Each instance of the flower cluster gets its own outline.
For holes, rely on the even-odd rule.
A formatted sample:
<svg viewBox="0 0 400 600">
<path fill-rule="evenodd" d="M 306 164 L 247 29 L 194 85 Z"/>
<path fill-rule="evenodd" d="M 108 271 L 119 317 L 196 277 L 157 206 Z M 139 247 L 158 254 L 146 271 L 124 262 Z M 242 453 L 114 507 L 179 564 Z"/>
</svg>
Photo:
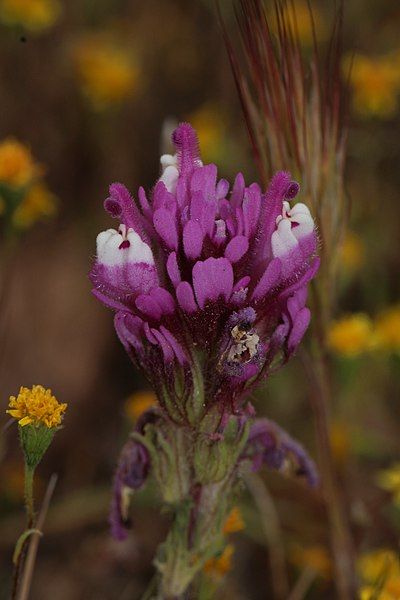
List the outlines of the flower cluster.
<svg viewBox="0 0 400 600">
<path fill-rule="evenodd" d="M 18 424 L 22 427 L 32 424 L 36 426 L 43 425 L 50 429 L 58 427 L 61 423 L 63 414 L 67 407 L 67 403 L 59 403 L 52 394 L 50 389 L 46 389 L 40 385 L 34 385 L 31 389 L 21 386 L 18 396 L 11 396 L 9 402 L 9 408 L 6 412 L 16 419 L 18 419 Z"/>
<path fill-rule="evenodd" d="M 43 167 L 35 161 L 29 148 L 13 138 L 8 138 L 0 142 L 0 215 L 8 226 L 16 230 L 23 230 L 29 228 L 38 220 L 52 216 L 56 208 L 56 200 L 45 184 L 43 178 Z"/>
<path fill-rule="evenodd" d="M 217 180 L 217 168 L 214 164 L 203 165 L 199 157 L 196 133 L 189 124 L 181 124 L 172 136 L 178 154 L 161 156 L 163 172 L 149 199 L 143 188 L 139 189 L 137 206 L 125 186 L 117 183 L 112 185 L 104 208 L 121 222 L 118 230 L 108 229 L 97 236 L 97 257 L 91 273 L 95 296 L 116 312 L 115 325 L 118 336 L 135 364 L 142 368 L 156 391 L 159 400 L 171 419 L 181 423 L 199 422 L 213 407 L 218 407 L 220 425 L 224 424 L 229 414 L 240 414 L 248 391 L 273 368 L 285 362 L 296 349 L 309 323 L 310 311 L 306 307 L 307 285 L 318 269 L 317 240 L 313 220 L 307 207 L 301 203 L 289 205 L 300 189 L 287 172 L 277 173 L 265 195 L 256 183 L 246 187 L 242 174 L 237 175 L 232 190 L 225 179 Z"/>
</svg>

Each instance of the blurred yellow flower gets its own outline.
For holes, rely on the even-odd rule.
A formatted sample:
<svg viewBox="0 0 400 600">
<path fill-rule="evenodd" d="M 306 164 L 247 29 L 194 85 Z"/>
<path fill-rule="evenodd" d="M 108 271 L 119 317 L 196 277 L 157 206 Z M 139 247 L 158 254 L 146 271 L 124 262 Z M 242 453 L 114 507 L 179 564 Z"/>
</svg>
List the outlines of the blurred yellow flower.
<svg viewBox="0 0 400 600">
<path fill-rule="evenodd" d="M 240 531 L 244 529 L 245 525 L 239 508 L 235 506 L 230 512 L 224 524 L 223 533 L 226 535 Z"/>
<path fill-rule="evenodd" d="M 13 187 L 21 187 L 26 185 L 31 182 L 33 178 L 37 176 L 40 172 L 40 167 L 36 164 L 28 147 L 13 138 L 8 138 L 0 142 L 0 182 Z"/>
<path fill-rule="evenodd" d="M 359 593 L 360 600 L 398 600 L 400 597 L 400 566 L 398 554 L 388 549 L 380 549 L 365 554 L 360 557 L 357 564 L 359 574 L 364 583 L 361 587 Z"/>
<path fill-rule="evenodd" d="M 222 151 L 226 129 L 224 119 L 217 107 L 211 104 L 205 104 L 189 116 L 188 120 L 197 132 L 199 139 L 201 153 L 205 161 L 217 162 L 219 156 Z"/>
<path fill-rule="evenodd" d="M 313 28 L 312 23 L 314 22 L 316 41 L 323 41 L 326 37 L 327 29 L 321 13 L 315 5 L 312 6 L 312 19 L 310 15 L 310 11 L 307 0 L 293 0 L 295 1 L 283 4 L 283 22 L 290 22 L 293 31 L 297 33 L 300 43 L 305 46 L 311 46 L 313 43 Z M 273 31 L 277 36 L 278 30 L 276 24 L 276 20 L 272 14 L 271 22 L 273 25 Z"/>
<path fill-rule="evenodd" d="M 232 560 L 234 552 L 234 545 L 228 544 L 220 555 L 208 560 L 205 564 L 203 569 L 206 574 L 216 579 L 221 579 L 231 570 L 232 564 Z"/>
<path fill-rule="evenodd" d="M 400 505 L 400 462 L 393 464 L 390 468 L 380 471 L 377 476 L 377 484 L 383 489 L 393 494 L 393 500 L 396 504 Z"/>
<path fill-rule="evenodd" d="M 18 419 L 18 424 L 22 427 L 30 424 L 39 425 L 44 425 L 48 428 L 58 427 L 61 423 L 63 415 L 67 407 L 66 403 L 59 403 L 52 394 L 50 389 L 46 389 L 40 385 L 35 385 L 30 389 L 22 386 L 17 397 L 11 396 L 9 400 L 9 408 L 6 412 L 16 419 Z"/>
<path fill-rule="evenodd" d="M 333 352 L 346 357 L 354 357 L 374 348 L 375 343 L 374 333 L 372 323 L 367 315 L 361 313 L 358 313 L 343 317 L 331 323 L 328 333 L 328 346 Z"/>
<path fill-rule="evenodd" d="M 89 35 L 77 43 L 73 55 L 77 74 L 84 92 L 96 109 L 103 109 L 118 104 L 131 93 L 137 81 L 138 73 L 131 56 L 127 51 L 102 35 Z"/>
<path fill-rule="evenodd" d="M 344 62 L 344 68 L 347 72 L 351 64 L 351 74 L 350 83 L 353 89 L 353 105 L 356 112 L 362 116 L 366 116 L 391 117 L 397 110 L 397 102 L 400 89 L 400 60 L 394 54 L 390 54 L 379 57 L 371 57 L 359 54 L 354 57 L 347 57 Z"/>
<path fill-rule="evenodd" d="M 307 547 L 296 545 L 292 546 L 289 553 L 289 558 L 292 564 L 301 569 L 308 568 L 312 570 L 323 579 L 330 579 L 332 575 L 332 562 L 330 556 L 326 547 L 322 545 L 317 544 Z"/>
<path fill-rule="evenodd" d="M 151 391 L 142 390 L 134 393 L 129 396 L 125 403 L 125 412 L 129 419 L 134 423 L 140 417 L 142 413 L 151 408 L 157 405 L 157 399 L 155 393 Z"/>
<path fill-rule="evenodd" d="M 351 452 L 351 433 L 347 424 L 342 421 L 334 421 L 331 426 L 330 431 L 330 440 L 333 457 L 338 464 L 341 465 L 345 463 Z"/>
<path fill-rule="evenodd" d="M 19 229 L 25 229 L 30 227 L 36 222 L 41 219 L 53 216 L 56 210 L 56 198 L 43 183 L 36 183 L 31 188 L 16 209 L 12 217 L 12 220 L 15 227 Z"/>
<path fill-rule="evenodd" d="M 365 256 L 365 249 L 364 244 L 360 237 L 353 232 L 348 232 L 343 242 L 340 252 L 340 263 L 346 271 L 355 271 L 362 266 Z"/>
<path fill-rule="evenodd" d="M 1 494 L 13 500 L 21 500 L 24 496 L 24 471 L 23 464 L 15 461 L 5 461 L 0 468 L 0 490 Z"/>
<path fill-rule="evenodd" d="M 0 20 L 7 25 L 19 25 L 25 27 L 30 30 L 40 32 L 53 26 L 58 19 L 61 13 L 61 3 L 57 0 L 0 0 Z"/>
<path fill-rule="evenodd" d="M 377 343 L 378 348 L 384 349 L 390 351 L 400 351 L 400 305 L 387 308 L 378 315 L 375 322 L 375 327 Z"/>
</svg>

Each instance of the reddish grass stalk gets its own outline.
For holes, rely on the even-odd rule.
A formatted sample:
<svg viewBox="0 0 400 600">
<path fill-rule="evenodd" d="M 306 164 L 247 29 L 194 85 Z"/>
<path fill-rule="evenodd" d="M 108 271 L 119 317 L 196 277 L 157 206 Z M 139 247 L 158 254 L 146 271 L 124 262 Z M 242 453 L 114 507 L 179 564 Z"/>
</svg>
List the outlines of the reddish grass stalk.
<svg viewBox="0 0 400 600">
<path fill-rule="evenodd" d="M 263 0 L 238 0 L 236 15 L 242 47 L 241 51 L 228 33 L 220 14 L 220 21 L 255 160 L 264 186 L 275 170 L 289 170 L 301 181 L 303 198 L 310 204 L 317 221 L 322 242 L 320 252 L 323 265 L 313 288 L 314 298 L 313 314 L 315 323 L 313 344 L 303 361 L 310 381 L 324 496 L 328 513 L 338 595 L 343 599 L 352 599 L 355 593 L 355 580 L 351 537 L 332 459 L 329 435 L 331 400 L 331 377 L 329 359 L 326 348 L 326 332 L 334 305 L 338 247 L 343 236 L 349 213 L 349 204 L 345 196 L 343 183 L 347 131 L 345 120 L 346 111 L 344 87 L 340 75 L 341 66 L 343 10 L 342 1 L 338 8 L 324 64 L 321 59 L 310 1 L 308 1 L 313 42 L 307 58 L 301 46 L 293 0 L 274 0 L 275 15 L 266 14 Z"/>
</svg>

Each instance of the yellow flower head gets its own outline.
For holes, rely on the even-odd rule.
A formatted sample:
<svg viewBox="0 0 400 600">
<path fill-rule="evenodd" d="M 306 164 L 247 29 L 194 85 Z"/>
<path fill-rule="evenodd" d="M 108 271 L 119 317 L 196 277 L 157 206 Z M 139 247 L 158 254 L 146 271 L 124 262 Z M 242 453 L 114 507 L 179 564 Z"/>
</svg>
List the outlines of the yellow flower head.
<svg viewBox="0 0 400 600">
<path fill-rule="evenodd" d="M 223 533 L 226 535 L 240 531 L 244 529 L 245 525 L 239 508 L 235 505 L 230 512 L 224 524 Z"/>
<path fill-rule="evenodd" d="M 400 90 L 400 61 L 392 54 L 380 57 L 370 57 L 363 55 L 356 55 L 353 62 L 351 57 L 345 58 L 344 67 L 347 71 L 352 62 L 351 72 L 351 83 L 353 90 L 353 105 L 356 112 L 362 116 L 367 116 L 390 117 L 396 112 L 398 95 Z"/>
<path fill-rule="evenodd" d="M 25 27 L 30 30 L 38 32 L 48 29 L 57 21 L 61 13 L 61 3 L 57 0 L 0 0 L 0 18 L 2 22 L 8 25 L 19 25 Z"/>
<path fill-rule="evenodd" d="M 32 181 L 32 179 L 38 175 L 40 171 L 40 167 L 35 163 L 29 148 L 12 138 L 8 138 L 0 143 L 0 182 L 14 187 L 21 187 L 26 185 Z"/>
<path fill-rule="evenodd" d="M 364 583 L 360 590 L 359 594 L 360 600 L 370 600 L 374 599 L 385 600 L 398 600 L 400 597 L 400 564 L 398 555 L 390 549 L 380 549 L 362 555 L 358 561 L 357 565 L 360 576 Z"/>
<path fill-rule="evenodd" d="M 147 410 L 157 405 L 157 400 L 156 396 L 153 391 L 148 391 L 142 390 L 134 393 L 129 396 L 125 404 L 125 412 L 128 417 L 132 422 L 136 422 L 139 417 Z"/>
<path fill-rule="evenodd" d="M 330 579 L 332 575 L 332 562 L 328 551 L 324 546 L 316 544 L 312 546 L 306 547 L 294 545 L 291 549 L 290 554 L 290 561 L 297 567 L 301 569 L 308 568 L 313 570 L 319 576 L 324 579 Z"/>
<path fill-rule="evenodd" d="M 385 470 L 379 471 L 377 478 L 377 484 L 383 489 L 393 494 L 393 499 L 395 503 L 400 505 L 400 462 L 394 464 L 389 468 Z"/>
<path fill-rule="evenodd" d="M 359 236 L 352 232 L 349 232 L 344 239 L 340 252 L 340 261 L 346 271 L 352 272 L 355 271 L 363 265 L 365 250 L 364 245 Z"/>
<path fill-rule="evenodd" d="M 76 71 L 84 92 L 95 108 L 102 109 L 119 103 L 131 93 L 136 83 L 138 75 L 137 71 L 128 52 L 100 35 L 101 36 L 89 36 L 81 40 L 74 49 L 74 58 Z"/>
<path fill-rule="evenodd" d="M 43 183 L 36 183 L 31 188 L 16 209 L 13 215 L 13 223 L 16 228 L 21 229 L 26 229 L 32 226 L 36 222 L 41 219 L 51 217 L 56 212 L 56 198 Z"/>
<path fill-rule="evenodd" d="M 6 412 L 18 420 L 18 424 L 22 427 L 31 424 L 37 426 L 44 425 L 48 428 L 53 428 L 58 427 L 61 423 L 63 415 L 67 407 L 67 403 L 59 403 L 52 394 L 50 389 L 46 389 L 40 385 L 34 385 L 32 389 L 21 387 L 17 397 L 11 396 L 9 400 L 9 408 Z"/>
<path fill-rule="evenodd" d="M 375 344 L 375 338 L 372 323 L 368 316 L 364 314 L 359 313 L 344 317 L 332 323 L 328 332 L 328 344 L 331 350 L 340 355 L 347 357 L 353 357 L 361 354 L 373 348 Z"/>
<path fill-rule="evenodd" d="M 234 547 L 232 544 L 228 544 L 220 555 L 212 558 L 207 561 L 204 566 L 204 572 L 208 575 L 216 579 L 221 579 L 231 570 L 232 564 L 232 560 L 234 551 Z"/>
<path fill-rule="evenodd" d="M 375 324 L 377 343 L 377 347 L 390 351 L 400 351 L 400 305 L 389 308 L 383 311 L 377 318 Z"/>
</svg>

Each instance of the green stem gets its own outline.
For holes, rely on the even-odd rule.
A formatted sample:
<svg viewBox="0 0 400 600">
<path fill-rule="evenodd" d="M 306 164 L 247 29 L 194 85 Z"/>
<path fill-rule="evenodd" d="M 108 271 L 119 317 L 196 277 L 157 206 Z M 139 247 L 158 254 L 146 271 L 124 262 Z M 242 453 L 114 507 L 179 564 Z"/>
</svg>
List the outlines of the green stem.
<svg viewBox="0 0 400 600">
<path fill-rule="evenodd" d="M 33 490 L 33 484 L 35 468 L 30 466 L 25 462 L 24 492 L 25 496 L 25 505 L 27 520 L 27 524 L 26 529 L 28 530 L 32 529 L 35 520 Z M 25 558 L 27 542 L 27 540 L 25 540 L 18 554 L 14 569 L 11 596 L 11 600 L 16 600 L 18 591 L 20 575 Z"/>
<path fill-rule="evenodd" d="M 25 498 L 25 505 L 27 517 L 27 529 L 31 528 L 33 525 L 35 516 L 34 509 L 33 484 L 35 468 L 29 466 L 25 463 L 25 480 L 24 484 Z"/>
</svg>

